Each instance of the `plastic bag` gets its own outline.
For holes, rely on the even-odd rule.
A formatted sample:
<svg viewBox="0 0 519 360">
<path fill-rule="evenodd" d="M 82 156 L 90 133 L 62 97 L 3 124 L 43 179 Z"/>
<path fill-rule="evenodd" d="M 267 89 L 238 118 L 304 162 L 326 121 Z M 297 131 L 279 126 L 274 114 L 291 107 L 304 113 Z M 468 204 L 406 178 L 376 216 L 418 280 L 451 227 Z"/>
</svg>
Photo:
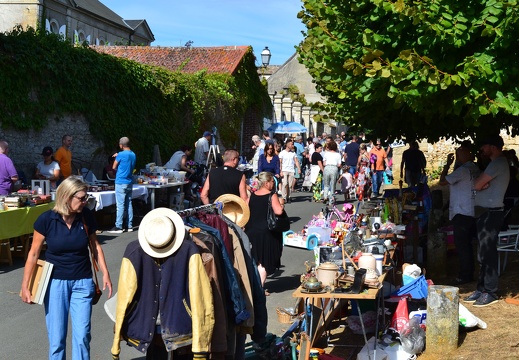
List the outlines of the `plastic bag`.
<svg viewBox="0 0 519 360">
<path fill-rule="evenodd" d="M 403 331 L 409 322 L 409 315 L 407 303 L 407 297 L 402 297 L 399 301 L 391 322 L 391 328 L 395 330 L 400 333 Z"/>
<path fill-rule="evenodd" d="M 487 327 L 487 323 L 482 320 L 471 313 L 465 306 L 460 303 L 459 306 L 459 324 L 463 327 L 468 328 L 477 326 L 482 329 L 486 329 Z"/>
<path fill-rule="evenodd" d="M 402 345 L 403 350 L 411 354 L 418 354 L 424 351 L 425 343 L 425 331 L 420 326 L 418 317 L 414 317 L 409 320 L 407 325 L 404 330 L 400 332 L 400 338 Z"/>
</svg>

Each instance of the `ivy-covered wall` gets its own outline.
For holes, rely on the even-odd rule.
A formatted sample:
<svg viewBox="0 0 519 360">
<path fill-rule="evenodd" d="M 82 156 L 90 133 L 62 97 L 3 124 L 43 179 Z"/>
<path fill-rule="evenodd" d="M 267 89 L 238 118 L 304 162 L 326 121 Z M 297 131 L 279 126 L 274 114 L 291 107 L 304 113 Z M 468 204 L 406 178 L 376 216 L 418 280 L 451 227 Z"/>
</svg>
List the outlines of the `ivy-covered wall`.
<svg viewBox="0 0 519 360">
<path fill-rule="evenodd" d="M 158 144 L 164 161 L 183 144 L 193 144 L 204 130 L 217 126 L 221 144 L 227 148 L 240 146 L 240 129 L 246 113 L 252 108 L 257 116 L 253 121 L 259 123 L 271 111 L 270 99 L 257 74 L 252 51 L 247 54 L 235 74 L 208 74 L 203 71 L 193 74 L 186 74 L 149 66 L 132 61 L 98 53 L 87 47 L 75 47 L 55 35 L 43 33 L 32 29 L 25 31 L 19 29 L 7 34 L 0 34 L 0 128 L 21 131 L 38 131 L 47 126 L 49 119 L 61 120 L 77 114 L 85 118 L 89 125 L 91 135 L 102 144 L 96 152 L 109 154 L 121 136 L 128 136 L 132 141 L 132 148 L 138 155 L 138 167 L 151 161 L 153 145 Z"/>
</svg>

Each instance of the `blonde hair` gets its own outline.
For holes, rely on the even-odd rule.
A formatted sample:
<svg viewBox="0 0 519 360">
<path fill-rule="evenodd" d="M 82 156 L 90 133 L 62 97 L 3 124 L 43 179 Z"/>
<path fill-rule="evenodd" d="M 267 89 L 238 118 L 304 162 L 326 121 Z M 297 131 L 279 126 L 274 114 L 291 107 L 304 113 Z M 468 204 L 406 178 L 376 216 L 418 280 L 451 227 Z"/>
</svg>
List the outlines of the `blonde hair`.
<svg viewBox="0 0 519 360">
<path fill-rule="evenodd" d="M 274 177 L 272 173 L 264 171 L 265 172 L 260 172 L 258 175 L 258 184 L 259 188 L 263 187 L 265 184 L 271 181 L 272 181 L 273 177 Z"/>
<path fill-rule="evenodd" d="M 64 180 L 58 187 L 56 192 L 56 196 L 55 205 L 53 211 L 62 215 L 70 215 L 70 211 L 68 203 L 71 198 L 79 191 L 83 191 L 87 192 L 88 188 L 88 184 L 84 182 L 78 177 L 74 176 L 70 176 Z"/>
</svg>

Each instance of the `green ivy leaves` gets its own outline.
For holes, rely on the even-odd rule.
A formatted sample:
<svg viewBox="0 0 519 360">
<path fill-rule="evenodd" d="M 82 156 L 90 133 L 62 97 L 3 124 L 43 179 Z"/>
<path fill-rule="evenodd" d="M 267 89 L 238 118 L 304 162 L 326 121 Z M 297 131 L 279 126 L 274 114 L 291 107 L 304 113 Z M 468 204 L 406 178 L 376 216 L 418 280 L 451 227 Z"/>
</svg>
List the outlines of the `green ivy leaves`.
<svg viewBox="0 0 519 360">
<path fill-rule="evenodd" d="M 113 146 L 122 135 L 130 136 L 134 150 L 140 154 L 139 161 L 145 163 L 151 161 L 150 143 L 158 145 L 166 158 L 183 144 L 193 144 L 204 130 L 216 126 L 225 145 L 236 148 L 239 144 L 239 126 L 247 111 L 254 107 L 263 116 L 270 114 L 270 100 L 257 75 L 252 50 L 247 53 L 237 73 L 232 76 L 225 74 L 208 74 L 203 71 L 195 74 L 186 74 L 148 66 L 136 62 L 100 54 L 87 47 L 74 47 L 51 34 L 43 34 L 33 29 L 25 31 L 18 29 L 9 34 L 0 34 L 0 123 L 2 127 L 10 127 L 22 130 L 39 129 L 45 126 L 50 115 L 58 118 L 71 113 L 82 113 L 89 122 L 92 135 L 104 142 L 107 152 L 113 152 Z"/>
</svg>

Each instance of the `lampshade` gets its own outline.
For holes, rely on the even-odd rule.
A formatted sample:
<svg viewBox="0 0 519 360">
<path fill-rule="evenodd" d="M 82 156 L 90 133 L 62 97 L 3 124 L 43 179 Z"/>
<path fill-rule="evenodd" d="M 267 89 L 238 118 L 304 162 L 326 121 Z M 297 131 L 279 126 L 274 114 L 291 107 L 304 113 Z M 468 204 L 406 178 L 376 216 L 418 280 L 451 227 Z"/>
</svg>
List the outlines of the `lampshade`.
<svg viewBox="0 0 519 360">
<path fill-rule="evenodd" d="M 261 56 L 262 64 L 264 67 L 268 66 L 270 62 L 271 54 L 270 49 L 269 51 L 268 47 L 265 47 L 261 53 Z"/>
</svg>

